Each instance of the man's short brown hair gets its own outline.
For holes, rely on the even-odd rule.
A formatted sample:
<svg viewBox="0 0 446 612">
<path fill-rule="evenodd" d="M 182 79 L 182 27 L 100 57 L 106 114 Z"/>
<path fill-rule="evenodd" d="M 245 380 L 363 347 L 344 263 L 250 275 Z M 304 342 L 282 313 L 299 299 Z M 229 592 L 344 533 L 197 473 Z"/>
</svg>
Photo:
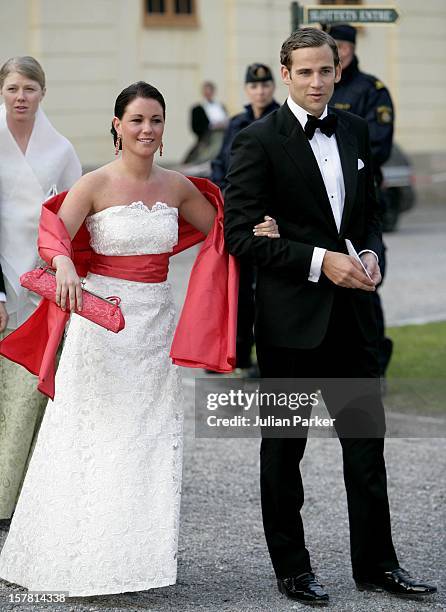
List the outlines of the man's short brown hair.
<svg viewBox="0 0 446 612">
<path fill-rule="evenodd" d="M 292 52 L 297 49 L 303 48 L 320 47 L 326 44 L 331 48 L 333 54 L 334 64 L 336 66 L 340 63 L 337 45 L 335 41 L 330 35 L 323 31 L 315 28 L 302 28 L 292 33 L 284 42 L 281 47 L 280 58 L 281 64 L 285 66 L 288 70 L 291 70 L 292 62 Z"/>
</svg>

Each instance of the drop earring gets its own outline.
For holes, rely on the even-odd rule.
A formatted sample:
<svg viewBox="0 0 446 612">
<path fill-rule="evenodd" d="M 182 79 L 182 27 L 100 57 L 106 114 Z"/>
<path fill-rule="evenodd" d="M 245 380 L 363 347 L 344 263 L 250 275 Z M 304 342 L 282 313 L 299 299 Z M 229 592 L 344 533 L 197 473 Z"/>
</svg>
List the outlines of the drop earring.
<svg viewBox="0 0 446 612">
<path fill-rule="evenodd" d="M 117 135 L 115 146 L 115 156 L 117 156 L 119 155 L 119 151 L 121 147 L 121 136 L 119 135 Z"/>
<path fill-rule="evenodd" d="M 161 158 L 163 155 L 163 142 L 161 142 L 159 148 L 159 152 Z"/>
</svg>

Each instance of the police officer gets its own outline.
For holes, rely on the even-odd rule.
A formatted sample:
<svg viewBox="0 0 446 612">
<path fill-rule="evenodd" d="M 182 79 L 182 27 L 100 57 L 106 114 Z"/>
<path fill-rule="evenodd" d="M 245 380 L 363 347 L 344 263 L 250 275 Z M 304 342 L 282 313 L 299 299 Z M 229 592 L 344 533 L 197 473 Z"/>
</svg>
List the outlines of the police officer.
<svg viewBox="0 0 446 612">
<path fill-rule="evenodd" d="M 335 85 L 335 90 L 330 102 L 331 106 L 357 114 L 367 120 L 370 134 L 370 140 L 375 171 L 379 185 L 382 181 L 381 167 L 390 157 L 393 137 L 394 117 L 393 105 L 389 92 L 383 83 L 375 77 L 360 71 L 357 55 L 355 55 L 356 29 L 348 25 L 338 25 L 331 27 L 329 33 L 337 42 L 342 68 L 341 81 Z"/>
<path fill-rule="evenodd" d="M 226 185 L 226 173 L 228 168 L 231 146 L 236 135 L 243 129 L 262 117 L 279 108 L 279 104 L 273 99 L 275 87 L 274 79 L 269 67 L 260 63 L 254 63 L 247 67 L 245 78 L 245 92 L 249 102 L 243 112 L 232 117 L 226 130 L 222 146 L 218 155 L 212 162 L 212 174 L 211 178 L 223 191 Z M 251 354 L 254 343 L 253 327 L 254 319 L 254 294 L 255 272 L 252 262 L 241 260 L 240 265 L 240 278 L 238 308 L 237 339 L 237 367 L 248 371 L 248 376 L 257 376 L 256 366 L 252 366 Z"/>
<path fill-rule="evenodd" d="M 275 87 L 273 76 L 268 66 L 258 63 L 254 63 L 247 67 L 245 78 L 245 92 L 249 102 L 242 113 L 238 114 L 231 118 L 225 133 L 224 138 L 219 154 L 212 162 L 212 175 L 211 179 L 223 190 L 227 184 L 225 178 L 228 167 L 230 152 L 232 143 L 235 137 L 241 130 L 249 125 L 256 120 L 279 108 L 279 104 L 273 99 Z"/>
<path fill-rule="evenodd" d="M 394 114 L 392 101 L 389 92 L 382 82 L 374 76 L 359 71 L 359 62 L 355 53 L 356 37 L 356 29 L 349 25 L 333 25 L 329 30 L 329 34 L 336 40 L 342 67 L 341 80 L 335 86 L 334 93 L 330 101 L 331 106 L 357 114 L 368 121 L 375 179 L 378 190 L 379 200 L 385 214 L 385 196 L 380 189 L 382 181 L 382 174 L 381 167 L 390 156 L 393 138 Z M 379 357 L 382 377 L 384 375 L 392 353 L 392 341 L 384 335 L 384 317 L 379 294 L 375 292 L 374 296 L 376 313 L 379 327 L 380 341 Z M 385 272 L 385 250 L 379 254 L 381 271 L 383 279 Z"/>
</svg>

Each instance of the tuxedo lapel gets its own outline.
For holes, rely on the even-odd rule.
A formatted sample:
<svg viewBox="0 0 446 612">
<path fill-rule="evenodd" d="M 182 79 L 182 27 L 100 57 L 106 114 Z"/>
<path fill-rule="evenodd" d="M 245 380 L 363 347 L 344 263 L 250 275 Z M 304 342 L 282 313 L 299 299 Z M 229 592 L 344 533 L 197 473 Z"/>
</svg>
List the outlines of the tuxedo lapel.
<svg viewBox="0 0 446 612">
<path fill-rule="evenodd" d="M 345 191 L 345 196 L 343 212 L 341 223 L 340 234 L 342 234 L 345 228 L 354 205 L 354 200 L 356 192 L 358 168 L 358 150 L 356 141 L 352 135 L 348 125 L 344 118 L 338 116 L 338 124 L 336 134 L 336 139 L 338 147 L 343 175 Z"/>
<path fill-rule="evenodd" d="M 279 110 L 281 121 L 279 132 L 282 140 L 282 144 L 285 150 L 294 163 L 302 178 L 313 193 L 317 204 L 323 212 L 326 219 L 332 230 L 334 229 L 337 235 L 337 228 L 322 176 L 311 146 L 299 122 L 285 103 Z"/>
</svg>

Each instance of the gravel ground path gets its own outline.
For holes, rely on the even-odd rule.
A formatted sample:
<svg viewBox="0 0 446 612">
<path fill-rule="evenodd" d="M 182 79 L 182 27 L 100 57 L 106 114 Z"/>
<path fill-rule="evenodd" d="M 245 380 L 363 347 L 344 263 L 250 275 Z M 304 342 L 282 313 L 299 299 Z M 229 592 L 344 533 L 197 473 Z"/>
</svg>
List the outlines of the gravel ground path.
<svg viewBox="0 0 446 612">
<path fill-rule="evenodd" d="M 258 439 L 221 440 L 195 439 L 191 391 L 186 424 L 184 477 L 178 582 L 176 586 L 141 593 L 73 599 L 64 604 L 15 605 L 8 603 L 7 594 L 25 592 L 0 580 L 0 612 L 12 610 L 24 611 L 49 610 L 53 612 L 124 611 L 188 612 L 193 610 L 234 612 L 304 610 L 309 608 L 285 599 L 277 591 L 263 535 L 259 502 L 258 473 Z M 351 577 L 346 502 L 342 476 L 340 447 L 337 440 L 314 438 L 309 441 L 303 465 L 306 496 L 304 515 L 307 539 L 315 570 L 330 592 L 332 610 L 360 612 L 446 610 L 446 596 L 444 590 L 426 602 L 403 600 L 384 593 L 374 594 L 357 591 Z M 402 564 L 412 572 L 441 585 L 445 580 L 445 496 L 444 479 L 446 460 L 443 439 L 392 439 L 387 441 L 386 452 L 395 543 Z"/>
<path fill-rule="evenodd" d="M 446 267 L 446 203 L 421 205 L 402 216 L 400 227 L 397 232 L 383 236 L 387 247 L 387 270 L 385 282 L 380 290 L 387 322 L 388 326 L 442 320 L 446 320 L 446 284 L 444 280 L 444 271 Z"/>
</svg>

